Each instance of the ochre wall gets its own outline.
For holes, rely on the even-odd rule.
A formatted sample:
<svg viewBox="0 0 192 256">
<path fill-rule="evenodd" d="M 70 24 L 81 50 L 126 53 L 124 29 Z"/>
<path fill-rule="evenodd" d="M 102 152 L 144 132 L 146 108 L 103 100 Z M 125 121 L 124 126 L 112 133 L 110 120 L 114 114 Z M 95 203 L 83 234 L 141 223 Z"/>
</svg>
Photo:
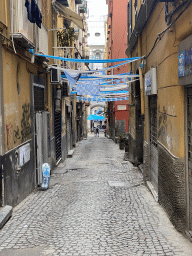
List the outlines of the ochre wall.
<svg viewBox="0 0 192 256">
<path fill-rule="evenodd" d="M 4 95 L 4 110 L 5 132 L 5 151 L 8 151 L 13 148 L 17 146 L 23 142 L 31 138 L 31 122 L 30 111 L 31 103 L 30 94 L 30 74 L 27 70 L 26 65 L 26 61 L 22 59 L 17 57 L 12 53 L 4 49 L 3 54 L 4 63 L 3 68 L 3 73 Z"/>
<path fill-rule="evenodd" d="M 181 158 L 185 158 L 184 127 L 184 87 L 178 85 L 178 46 L 179 42 L 189 36 L 192 32 L 192 5 L 191 4 L 184 13 L 168 31 L 166 31 L 163 37 L 146 60 L 146 64 L 142 70 L 143 76 L 152 67 L 157 67 L 157 79 L 158 93 L 157 105 L 158 109 L 157 113 L 158 129 L 158 139 L 174 156 Z M 140 36 L 140 45 L 139 40 L 137 45 L 133 51 L 131 56 L 145 56 L 150 52 L 157 37 L 163 30 L 167 28 L 167 25 L 165 21 L 164 8 L 164 3 L 157 3 L 156 7 L 150 17 Z M 145 111 L 144 134 L 144 140 L 149 142 L 149 128 L 148 105 L 148 96 L 145 96 L 144 103 Z M 130 132 L 133 128 L 132 125 L 132 116 L 130 112 Z M 135 63 L 129 66 L 134 71 L 136 70 Z M 133 19 L 133 30 L 135 24 L 134 11 L 132 12 Z M 177 17 L 178 13 L 173 16 L 172 21 Z M 134 1 L 133 2 L 132 10 L 134 10 Z M 162 120 L 163 116 L 164 123 Z"/>
<path fill-rule="evenodd" d="M 10 8 L 9 1 L 5 0 L 1 0 L 0 3 L 0 21 L 8 27 L 10 26 L 10 19 L 9 12 L 10 14 L 9 10 Z"/>
<path fill-rule="evenodd" d="M 192 30 L 191 22 L 189 22 L 192 18 L 192 6 L 190 6 L 186 12 L 177 20 L 176 24 L 171 27 L 165 34 L 146 61 L 146 65 L 143 70 L 143 75 L 152 67 L 157 67 L 157 82 L 158 90 L 157 109 L 158 135 L 158 139 L 174 156 L 181 158 L 185 158 L 184 128 L 184 88 L 178 85 L 178 46 L 179 40 L 182 40 L 190 34 Z M 142 38 L 142 55 L 148 54 L 152 48 L 158 34 L 168 27 L 165 22 L 164 13 L 164 3 L 158 3 L 147 24 L 143 31 L 141 38 Z M 149 122 L 148 117 L 148 99 L 145 95 L 145 117 L 144 140 L 149 142 L 148 132 L 149 134 L 148 125 Z"/>
</svg>

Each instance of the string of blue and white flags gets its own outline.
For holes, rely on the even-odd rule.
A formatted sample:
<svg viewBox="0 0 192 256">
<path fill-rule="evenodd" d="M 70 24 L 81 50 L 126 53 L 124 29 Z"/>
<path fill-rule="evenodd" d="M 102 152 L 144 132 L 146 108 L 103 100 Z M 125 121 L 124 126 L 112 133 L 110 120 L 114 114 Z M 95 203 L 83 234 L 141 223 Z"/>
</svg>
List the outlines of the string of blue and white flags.
<svg viewBox="0 0 192 256">
<path fill-rule="evenodd" d="M 71 62 L 90 63 L 111 63 L 120 62 L 120 64 L 98 70 L 78 70 L 68 69 L 60 67 L 53 67 L 61 70 L 63 74 L 61 77 L 68 80 L 70 87 L 72 91 L 71 94 L 76 94 L 76 99 L 84 101 L 88 101 L 107 102 L 114 101 L 129 100 L 129 83 L 139 80 L 139 74 L 133 74 L 127 73 L 112 75 L 105 75 L 105 72 L 121 66 L 138 60 L 144 57 L 125 58 L 117 59 L 98 59 L 100 60 L 85 59 L 67 58 L 56 56 L 39 54 L 33 53 L 32 49 L 29 51 L 36 56 L 41 57 L 54 59 L 58 60 Z M 50 70 L 52 67 L 50 65 Z"/>
</svg>

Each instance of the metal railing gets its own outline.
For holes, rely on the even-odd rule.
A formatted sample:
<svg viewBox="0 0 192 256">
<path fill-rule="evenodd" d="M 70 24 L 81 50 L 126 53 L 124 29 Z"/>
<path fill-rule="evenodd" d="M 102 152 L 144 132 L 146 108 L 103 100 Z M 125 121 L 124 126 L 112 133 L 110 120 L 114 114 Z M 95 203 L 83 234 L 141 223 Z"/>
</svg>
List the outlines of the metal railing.
<svg viewBox="0 0 192 256">
<path fill-rule="evenodd" d="M 78 49 L 75 47 L 53 47 L 54 55 L 55 56 L 66 58 L 76 58 L 75 53 L 79 52 L 78 57 L 79 58 L 81 58 L 81 56 Z M 83 64 L 84 63 L 78 63 L 66 61 L 60 60 L 55 59 L 54 62 L 54 64 L 60 65 L 59 66 L 64 68 L 71 69 L 80 70 L 82 68 Z"/>
<path fill-rule="evenodd" d="M 54 56 L 56 56 L 66 58 L 74 58 L 75 51 L 75 47 L 53 47 Z M 60 66 L 65 68 L 74 69 L 75 67 L 75 63 L 67 61 L 59 60 L 55 59 L 54 62 L 54 64 L 56 64 Z"/>
</svg>

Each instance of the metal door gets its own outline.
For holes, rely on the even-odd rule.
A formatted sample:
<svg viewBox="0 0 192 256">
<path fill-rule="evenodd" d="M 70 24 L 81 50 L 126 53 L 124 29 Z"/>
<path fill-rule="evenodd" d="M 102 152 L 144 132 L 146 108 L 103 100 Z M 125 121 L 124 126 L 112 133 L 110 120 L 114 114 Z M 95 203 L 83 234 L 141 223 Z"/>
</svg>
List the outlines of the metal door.
<svg viewBox="0 0 192 256">
<path fill-rule="evenodd" d="M 42 113 L 36 113 L 36 151 L 37 159 L 36 157 L 37 165 L 37 183 L 38 185 L 42 183 L 42 170 L 43 158 L 42 149 L 43 151 L 42 138 L 42 130 L 43 132 L 42 125 Z"/>
<path fill-rule="evenodd" d="M 37 174 L 36 179 L 38 185 L 42 184 L 42 173 L 43 155 L 43 119 L 42 112 L 44 111 L 45 95 L 45 88 L 44 83 L 45 85 L 45 80 L 39 77 L 35 76 L 34 75 L 33 92 L 33 101 L 35 120 L 35 144 L 36 164 L 36 171 L 37 169 L 36 176 Z"/>
<path fill-rule="evenodd" d="M 58 162 L 61 158 L 62 157 L 61 150 L 61 111 L 55 111 L 55 141 L 56 157 L 56 161 Z"/>
<path fill-rule="evenodd" d="M 158 158 L 157 139 L 157 97 L 156 95 L 154 96 L 150 96 L 149 98 L 149 102 L 150 120 L 150 157 L 151 155 L 150 164 L 150 179 L 153 186 L 157 193 L 158 193 Z"/>
<path fill-rule="evenodd" d="M 68 114 L 67 121 L 67 145 L 68 153 L 71 149 L 71 119 L 69 115 Z"/>
<path fill-rule="evenodd" d="M 50 129 L 50 113 L 47 111 L 46 111 L 42 113 L 43 127 L 43 137 L 42 135 L 43 143 L 43 159 L 44 163 L 49 163 L 50 158 L 51 154 L 51 146 Z"/>
<path fill-rule="evenodd" d="M 187 88 L 187 132 L 188 144 L 187 142 L 188 148 L 188 186 L 189 212 L 189 230 L 192 230 L 192 88 Z"/>
</svg>

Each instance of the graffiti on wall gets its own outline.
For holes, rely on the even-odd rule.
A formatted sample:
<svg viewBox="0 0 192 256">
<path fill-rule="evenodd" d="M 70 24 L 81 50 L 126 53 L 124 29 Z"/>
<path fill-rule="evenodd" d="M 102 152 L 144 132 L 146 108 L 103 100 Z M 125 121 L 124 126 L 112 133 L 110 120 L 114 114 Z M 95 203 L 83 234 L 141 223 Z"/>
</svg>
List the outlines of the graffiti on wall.
<svg viewBox="0 0 192 256">
<path fill-rule="evenodd" d="M 22 116 L 21 125 L 21 142 L 23 142 L 29 139 L 30 139 L 31 133 L 31 111 L 30 104 L 24 104 L 22 107 L 23 112 Z"/>
<path fill-rule="evenodd" d="M 5 125 L 6 133 L 6 146 L 8 150 L 9 150 L 14 147 L 17 143 L 26 141 L 26 140 L 30 139 L 31 133 L 31 117 L 30 104 L 24 104 L 22 107 L 22 113 L 21 128 L 17 125 L 18 121 L 16 118 L 15 123 L 9 123 Z"/>
<path fill-rule="evenodd" d="M 171 133 L 172 129 L 172 124 L 170 120 L 168 118 L 169 115 L 168 115 L 164 105 L 163 108 L 163 112 L 160 112 L 160 105 L 158 108 L 159 115 L 158 120 L 158 139 L 161 139 L 161 141 L 163 144 L 167 144 L 168 149 L 171 151 L 172 143 Z"/>
<path fill-rule="evenodd" d="M 6 132 L 7 146 L 9 150 L 13 145 L 17 143 L 18 140 L 20 140 L 20 133 L 19 128 L 17 125 L 14 129 L 14 125 L 10 123 L 8 124 L 6 124 Z"/>
<path fill-rule="evenodd" d="M 17 126 L 15 130 L 13 132 L 14 143 L 15 145 L 20 138 L 21 138 L 20 135 L 19 127 Z"/>
</svg>

